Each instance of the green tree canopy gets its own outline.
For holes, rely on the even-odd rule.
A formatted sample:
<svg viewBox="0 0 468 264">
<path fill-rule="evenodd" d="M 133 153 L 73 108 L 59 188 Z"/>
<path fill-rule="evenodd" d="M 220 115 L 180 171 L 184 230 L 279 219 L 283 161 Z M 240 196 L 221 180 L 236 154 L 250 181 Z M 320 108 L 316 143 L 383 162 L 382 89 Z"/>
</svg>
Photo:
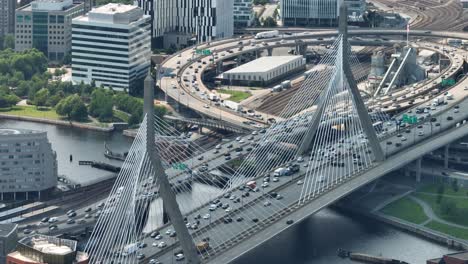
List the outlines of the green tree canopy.
<svg viewBox="0 0 468 264">
<path fill-rule="evenodd" d="M 91 97 L 91 102 L 89 106 L 89 112 L 91 116 L 96 117 L 101 121 L 110 121 L 113 116 L 113 102 L 111 93 L 101 88 L 98 88 L 92 92 Z"/>
<path fill-rule="evenodd" d="M 57 114 L 64 116 L 66 116 L 71 120 L 79 121 L 83 121 L 87 119 L 88 114 L 87 109 L 84 103 L 80 97 L 79 95 L 75 94 L 67 97 L 63 99 L 57 104 L 56 109 Z"/>
<path fill-rule="evenodd" d="M 276 20 L 272 17 L 267 17 L 263 22 L 263 27 L 276 27 L 277 25 L 277 24 Z"/>
<path fill-rule="evenodd" d="M 47 103 L 49 98 L 50 93 L 48 92 L 50 91 L 45 88 L 43 88 L 41 89 L 35 93 L 34 98 L 34 103 L 37 107 L 42 106 L 46 106 Z"/>
</svg>

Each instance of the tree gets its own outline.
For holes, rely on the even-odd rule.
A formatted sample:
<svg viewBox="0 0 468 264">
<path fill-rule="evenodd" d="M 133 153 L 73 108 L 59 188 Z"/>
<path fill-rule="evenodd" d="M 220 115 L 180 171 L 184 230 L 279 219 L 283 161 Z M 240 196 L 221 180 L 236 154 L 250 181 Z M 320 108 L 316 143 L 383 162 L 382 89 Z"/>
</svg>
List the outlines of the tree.
<svg viewBox="0 0 468 264">
<path fill-rule="evenodd" d="M 76 94 L 67 97 L 63 99 L 57 104 L 56 109 L 57 114 L 64 116 L 67 116 L 70 120 L 74 120 L 79 121 L 86 120 L 88 115 L 86 107 L 84 103 L 80 97 Z"/>
<path fill-rule="evenodd" d="M 276 27 L 277 25 L 277 24 L 276 20 L 272 17 L 270 16 L 265 19 L 263 23 L 263 27 Z"/>
<path fill-rule="evenodd" d="M 441 213 L 448 216 L 452 215 L 452 216 L 456 214 L 458 210 L 457 206 L 454 201 L 445 199 L 441 202 L 440 207 Z"/>
<path fill-rule="evenodd" d="M 10 35 L 6 35 L 3 40 L 3 48 L 6 49 L 10 49 L 14 50 L 15 46 L 15 42 L 14 35 L 8 34 Z"/>
<path fill-rule="evenodd" d="M 109 121 L 112 119 L 113 115 L 113 102 L 111 93 L 100 88 L 93 91 L 91 97 L 91 102 L 89 106 L 89 112 L 91 116 L 97 117 L 101 121 Z"/>
<path fill-rule="evenodd" d="M 49 98 L 49 90 L 45 89 L 47 88 L 43 88 L 41 89 L 35 93 L 34 98 L 34 104 L 37 106 L 35 107 L 45 106 Z"/>
<path fill-rule="evenodd" d="M 453 179 L 452 184 L 452 188 L 454 192 L 458 192 L 459 188 L 458 182 L 457 179 Z"/>
<path fill-rule="evenodd" d="M 441 203 L 443 195 L 445 190 L 445 186 L 442 184 L 440 184 L 437 189 L 437 196 L 436 201 L 437 203 Z"/>
<path fill-rule="evenodd" d="M 17 96 L 13 94 L 0 94 L 0 108 L 5 108 L 10 107 L 17 104 L 20 100 L 21 99 Z"/>
<path fill-rule="evenodd" d="M 133 126 L 140 123 L 141 116 L 136 113 L 132 113 L 128 121 L 128 124 L 131 126 Z"/>
</svg>

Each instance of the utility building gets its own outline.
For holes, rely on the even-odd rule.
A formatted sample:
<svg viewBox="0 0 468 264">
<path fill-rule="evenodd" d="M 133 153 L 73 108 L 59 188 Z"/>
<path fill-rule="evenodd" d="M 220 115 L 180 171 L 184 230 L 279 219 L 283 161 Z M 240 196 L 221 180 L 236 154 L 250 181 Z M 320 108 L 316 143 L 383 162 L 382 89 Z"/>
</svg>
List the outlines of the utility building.
<svg viewBox="0 0 468 264">
<path fill-rule="evenodd" d="M 247 63 L 221 74 L 218 78 L 223 80 L 224 83 L 229 84 L 249 85 L 258 86 L 264 86 L 280 80 L 289 74 L 300 71 L 305 69 L 306 65 L 306 60 L 301 56 L 269 56 L 265 57 L 262 57 Z"/>
</svg>

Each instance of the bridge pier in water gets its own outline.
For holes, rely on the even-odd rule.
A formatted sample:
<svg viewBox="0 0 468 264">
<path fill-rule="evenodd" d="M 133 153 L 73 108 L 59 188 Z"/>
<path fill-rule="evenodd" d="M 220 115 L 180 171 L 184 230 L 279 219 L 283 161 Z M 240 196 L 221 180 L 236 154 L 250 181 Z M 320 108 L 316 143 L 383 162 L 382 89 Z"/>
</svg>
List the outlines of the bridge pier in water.
<svg viewBox="0 0 468 264">
<path fill-rule="evenodd" d="M 416 182 L 421 182 L 421 169 L 422 157 L 421 157 L 416 160 Z"/>
</svg>

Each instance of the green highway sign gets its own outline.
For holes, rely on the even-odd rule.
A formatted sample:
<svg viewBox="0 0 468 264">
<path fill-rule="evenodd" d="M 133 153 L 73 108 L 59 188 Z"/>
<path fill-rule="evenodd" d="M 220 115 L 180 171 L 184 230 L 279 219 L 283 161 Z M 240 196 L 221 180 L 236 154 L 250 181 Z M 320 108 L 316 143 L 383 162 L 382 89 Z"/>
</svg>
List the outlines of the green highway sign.
<svg viewBox="0 0 468 264">
<path fill-rule="evenodd" d="M 211 51 L 207 49 L 196 49 L 195 52 L 198 55 L 212 55 Z"/>
<path fill-rule="evenodd" d="M 173 165 L 172 163 L 172 168 L 174 169 L 181 170 L 185 170 L 187 169 L 187 165 L 183 163 L 174 163 Z"/>
<path fill-rule="evenodd" d="M 406 114 L 404 114 L 403 117 L 402 122 L 405 123 L 412 124 L 416 124 L 418 122 L 418 118 L 415 116 L 410 116 Z"/>
<path fill-rule="evenodd" d="M 442 86 L 451 86 L 455 84 L 456 83 L 454 79 L 443 79 L 441 83 Z"/>
</svg>

